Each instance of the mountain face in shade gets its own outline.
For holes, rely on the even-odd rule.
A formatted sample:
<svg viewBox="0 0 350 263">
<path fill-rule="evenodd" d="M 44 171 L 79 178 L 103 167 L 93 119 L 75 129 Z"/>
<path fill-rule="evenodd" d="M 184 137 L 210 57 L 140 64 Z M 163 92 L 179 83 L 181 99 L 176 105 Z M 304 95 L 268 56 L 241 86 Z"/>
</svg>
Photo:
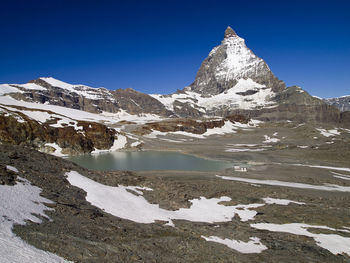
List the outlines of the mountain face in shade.
<svg viewBox="0 0 350 263">
<path fill-rule="evenodd" d="M 208 56 L 203 62 L 196 76 L 195 80 L 190 86 L 190 90 L 199 93 L 203 96 L 209 96 L 216 95 L 234 87 L 240 79 L 251 79 L 255 82 L 270 88 L 275 92 L 282 91 L 285 87 L 284 82 L 277 79 L 271 71 L 265 61 L 257 56 L 247 47 L 243 38 L 239 37 L 231 27 L 228 27 L 225 32 L 224 37 L 220 45 L 212 49 Z"/>
</svg>

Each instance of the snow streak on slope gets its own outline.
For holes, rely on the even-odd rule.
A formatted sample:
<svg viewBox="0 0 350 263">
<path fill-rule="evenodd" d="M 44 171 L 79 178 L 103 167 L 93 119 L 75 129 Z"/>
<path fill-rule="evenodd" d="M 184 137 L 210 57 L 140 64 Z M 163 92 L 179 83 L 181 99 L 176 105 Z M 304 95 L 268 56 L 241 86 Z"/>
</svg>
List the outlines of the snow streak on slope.
<svg viewBox="0 0 350 263">
<path fill-rule="evenodd" d="M 27 220 L 37 223 L 42 223 L 41 219 L 33 214 L 48 218 L 43 211 L 52 209 L 47 207 L 42 203 L 53 203 L 53 202 L 40 196 L 41 189 L 33 185 L 28 181 L 22 178 L 17 177 L 22 181 L 13 186 L 0 185 L 0 248 L 1 262 L 8 263 L 31 263 L 36 262 L 40 263 L 53 262 L 68 262 L 56 255 L 36 248 L 26 243 L 12 232 L 12 228 L 14 224 L 19 224 L 24 225 Z"/>
<path fill-rule="evenodd" d="M 300 183 L 291 182 L 274 180 L 266 180 L 254 179 L 238 177 L 226 176 L 221 176 L 217 175 L 217 177 L 218 177 L 225 180 L 237 181 L 249 183 L 265 185 L 278 186 L 296 188 L 307 189 L 311 189 L 325 191 L 333 191 L 346 192 L 350 192 L 350 186 L 343 186 L 332 184 L 319 185 L 315 185 Z"/>
</svg>

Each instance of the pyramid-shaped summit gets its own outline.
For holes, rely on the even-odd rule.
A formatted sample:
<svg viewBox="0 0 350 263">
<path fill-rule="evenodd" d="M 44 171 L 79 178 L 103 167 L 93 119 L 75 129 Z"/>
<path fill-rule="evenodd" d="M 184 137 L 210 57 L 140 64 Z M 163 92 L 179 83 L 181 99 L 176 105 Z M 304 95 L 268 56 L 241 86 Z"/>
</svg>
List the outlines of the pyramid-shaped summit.
<svg viewBox="0 0 350 263">
<path fill-rule="evenodd" d="M 233 37 L 238 35 L 236 33 L 229 25 L 225 31 L 224 38 L 228 38 Z"/>
<path fill-rule="evenodd" d="M 191 90 L 200 93 L 204 96 L 210 96 L 219 94 L 235 86 L 240 79 L 251 79 L 257 83 L 264 85 L 276 92 L 283 90 L 285 86 L 284 82 L 279 80 L 274 75 L 264 60 L 258 57 L 247 47 L 243 38 L 239 37 L 231 27 L 227 27 L 224 34 L 224 38 L 219 46 L 213 48 L 206 59 L 203 62 L 197 73 L 195 80 L 190 86 Z"/>
</svg>

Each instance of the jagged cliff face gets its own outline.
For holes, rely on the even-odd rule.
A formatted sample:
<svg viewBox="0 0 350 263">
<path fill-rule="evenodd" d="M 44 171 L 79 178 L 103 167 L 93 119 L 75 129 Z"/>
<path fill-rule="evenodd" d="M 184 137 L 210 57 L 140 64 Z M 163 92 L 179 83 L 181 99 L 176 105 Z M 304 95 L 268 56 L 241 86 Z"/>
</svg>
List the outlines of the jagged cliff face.
<svg viewBox="0 0 350 263">
<path fill-rule="evenodd" d="M 255 55 L 246 45 L 244 39 L 240 37 L 229 27 L 225 31 L 224 39 L 220 45 L 214 48 L 203 62 L 198 72 L 195 80 L 190 86 L 191 91 L 199 93 L 206 97 L 219 94 L 228 90 L 236 85 L 239 79 L 251 79 L 257 83 L 272 89 L 275 92 L 282 91 L 285 87 L 284 83 L 276 78 L 269 68 L 265 61 Z"/>
</svg>

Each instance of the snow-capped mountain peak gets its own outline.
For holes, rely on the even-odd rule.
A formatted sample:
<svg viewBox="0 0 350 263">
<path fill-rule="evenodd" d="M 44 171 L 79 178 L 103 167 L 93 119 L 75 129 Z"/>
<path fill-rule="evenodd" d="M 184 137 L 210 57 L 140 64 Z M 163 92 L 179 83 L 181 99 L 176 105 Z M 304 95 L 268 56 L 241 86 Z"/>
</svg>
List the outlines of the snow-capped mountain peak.
<svg viewBox="0 0 350 263">
<path fill-rule="evenodd" d="M 237 35 L 235 31 L 230 26 L 225 30 L 224 38 L 219 46 L 213 48 L 206 59 L 203 62 L 198 72 L 195 80 L 190 86 L 192 91 L 200 93 L 204 96 L 210 96 L 219 94 L 234 87 L 241 78 L 247 79 L 249 78 L 260 84 L 265 85 L 275 91 L 282 91 L 285 87 L 284 83 L 275 77 L 263 59 L 256 56 L 246 45 L 244 39 Z"/>
</svg>

